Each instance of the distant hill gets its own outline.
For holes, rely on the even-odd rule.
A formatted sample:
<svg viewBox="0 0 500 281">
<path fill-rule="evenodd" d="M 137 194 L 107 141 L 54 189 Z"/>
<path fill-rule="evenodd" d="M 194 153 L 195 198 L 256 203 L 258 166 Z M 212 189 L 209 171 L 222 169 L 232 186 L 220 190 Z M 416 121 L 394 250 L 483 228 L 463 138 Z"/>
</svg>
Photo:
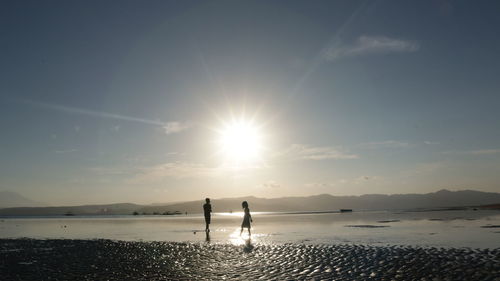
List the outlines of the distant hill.
<svg viewBox="0 0 500 281">
<path fill-rule="evenodd" d="M 68 214 L 75 215 L 109 215 L 132 214 L 136 210 L 141 208 L 144 206 L 128 203 L 117 203 L 119 204 L 95 205 L 69 206 L 47 207 L 26 207 L 8 208 L 0 209 L 0 215 L 10 216 L 8 215 L 25 216 L 45 216 L 64 215 Z"/>
<path fill-rule="evenodd" d="M 212 199 L 212 205 L 215 212 L 241 211 L 241 202 L 245 200 L 249 202 L 252 211 L 281 211 L 285 212 L 302 211 L 329 211 L 343 209 L 368 210 L 397 209 L 433 208 L 448 207 L 475 206 L 500 203 L 500 193 L 492 193 L 468 190 L 456 191 L 441 190 L 437 192 L 424 194 L 396 194 L 392 195 L 370 194 L 358 196 L 336 196 L 324 194 L 306 197 L 288 197 L 267 199 L 263 198 L 249 197 L 218 199 Z M 146 206 L 138 211 L 149 213 L 155 212 L 174 211 L 178 210 L 183 212 L 196 213 L 200 213 L 204 200 L 201 200 L 161 206 Z"/>
<path fill-rule="evenodd" d="M 372 194 L 357 196 L 336 196 L 324 194 L 306 197 L 288 197 L 268 199 L 264 198 L 250 197 L 211 199 L 214 212 L 241 211 L 241 202 L 245 200 L 249 202 L 251 211 L 280 211 L 284 212 L 303 211 L 330 211 L 342 209 L 365 210 L 402 209 L 432 208 L 474 206 L 500 204 L 500 193 L 483 192 L 470 190 L 456 191 L 441 190 L 437 192 L 424 194 L 398 194 L 390 195 Z M 191 213 L 201 213 L 204 200 L 193 201 L 161 205 L 140 205 L 128 203 L 103 205 L 68 206 L 62 207 L 14 208 L 0 209 L 0 215 L 62 215 L 68 213 L 80 215 L 125 214 L 130 214 L 134 212 L 151 214 L 178 211 Z"/>
<path fill-rule="evenodd" d="M 39 202 L 34 201 L 23 196 L 15 192 L 9 191 L 0 191 L 0 208 L 19 207 L 26 207 L 45 206 L 46 204 Z"/>
</svg>

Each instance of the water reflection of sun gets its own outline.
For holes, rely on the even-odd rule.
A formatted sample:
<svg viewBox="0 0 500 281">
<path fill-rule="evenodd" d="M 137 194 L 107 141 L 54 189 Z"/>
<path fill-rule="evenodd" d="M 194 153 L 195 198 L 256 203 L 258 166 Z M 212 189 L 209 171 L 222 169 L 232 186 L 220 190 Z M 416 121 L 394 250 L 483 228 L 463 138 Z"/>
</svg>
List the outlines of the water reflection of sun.
<svg viewBox="0 0 500 281">
<path fill-rule="evenodd" d="M 245 246 L 247 247 L 252 244 L 256 243 L 260 243 L 264 241 L 266 241 L 266 237 L 270 235 L 261 233 L 257 233 L 253 227 L 252 229 L 252 233 L 250 236 L 245 228 L 242 234 L 240 235 L 241 228 L 237 228 L 229 235 L 229 239 L 228 239 L 230 243 L 236 246 Z"/>
<path fill-rule="evenodd" d="M 240 236 L 240 228 L 236 228 L 229 236 L 229 242 L 234 245 L 238 246 L 243 245 L 245 245 L 250 238 L 255 241 L 254 236 L 255 235 L 249 236 L 248 232 L 244 231 Z"/>
</svg>

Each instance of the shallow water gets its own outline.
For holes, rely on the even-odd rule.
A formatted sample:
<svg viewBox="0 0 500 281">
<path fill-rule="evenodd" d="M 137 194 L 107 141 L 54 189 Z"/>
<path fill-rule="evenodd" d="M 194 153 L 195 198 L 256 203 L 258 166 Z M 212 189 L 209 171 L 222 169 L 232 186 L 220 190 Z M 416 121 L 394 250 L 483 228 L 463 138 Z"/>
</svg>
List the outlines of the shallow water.
<svg viewBox="0 0 500 281">
<path fill-rule="evenodd" d="M 252 228 L 252 242 L 266 244 L 280 243 L 331 244 L 400 245 L 407 245 L 427 247 L 450 247 L 497 248 L 500 243 L 500 228 L 496 227 L 500 225 L 500 212 L 488 210 L 462 210 L 456 211 L 396 212 L 387 211 L 342 213 L 302 214 L 253 213 L 254 222 Z M 208 237 L 204 231 L 204 220 L 201 215 L 179 216 L 126 216 L 84 217 L 4 218 L 0 219 L 0 238 L 52 238 L 89 239 L 100 238 L 131 241 L 155 241 L 198 242 L 229 243 L 242 246 L 248 233 L 240 234 L 241 214 L 216 213 L 212 217 L 211 231 Z"/>
</svg>

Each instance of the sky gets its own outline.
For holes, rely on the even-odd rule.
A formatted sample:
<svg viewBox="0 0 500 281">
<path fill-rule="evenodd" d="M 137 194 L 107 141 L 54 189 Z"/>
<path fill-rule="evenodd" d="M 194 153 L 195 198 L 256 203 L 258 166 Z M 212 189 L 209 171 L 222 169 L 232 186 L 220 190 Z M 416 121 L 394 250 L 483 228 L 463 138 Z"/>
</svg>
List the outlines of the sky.
<svg viewBox="0 0 500 281">
<path fill-rule="evenodd" d="M 0 190 L 14 191 L 31 199 L 53 205 L 131 202 L 144 204 L 253 195 L 260 197 L 306 196 L 326 193 L 336 195 L 427 193 L 443 189 L 500 192 L 500 54 L 500 3 L 496 1 L 83 1 L 16 1 L 0 2 Z"/>
</svg>

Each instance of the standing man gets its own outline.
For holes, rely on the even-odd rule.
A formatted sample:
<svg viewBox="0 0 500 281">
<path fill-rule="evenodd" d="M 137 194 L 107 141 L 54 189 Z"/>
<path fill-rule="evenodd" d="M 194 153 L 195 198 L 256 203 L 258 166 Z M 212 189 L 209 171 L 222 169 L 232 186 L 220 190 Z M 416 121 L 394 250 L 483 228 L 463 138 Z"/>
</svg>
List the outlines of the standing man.
<svg viewBox="0 0 500 281">
<path fill-rule="evenodd" d="M 212 208 L 210 203 L 210 199 L 209 198 L 205 198 L 206 202 L 203 206 L 204 211 L 204 215 L 206 224 L 206 228 L 205 231 L 207 232 L 211 231 L 209 229 L 209 227 L 211 220 L 211 216 Z"/>
</svg>

